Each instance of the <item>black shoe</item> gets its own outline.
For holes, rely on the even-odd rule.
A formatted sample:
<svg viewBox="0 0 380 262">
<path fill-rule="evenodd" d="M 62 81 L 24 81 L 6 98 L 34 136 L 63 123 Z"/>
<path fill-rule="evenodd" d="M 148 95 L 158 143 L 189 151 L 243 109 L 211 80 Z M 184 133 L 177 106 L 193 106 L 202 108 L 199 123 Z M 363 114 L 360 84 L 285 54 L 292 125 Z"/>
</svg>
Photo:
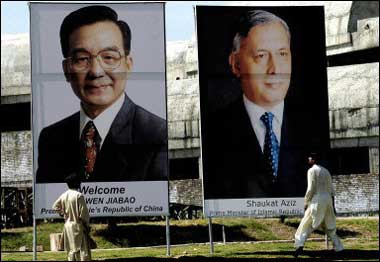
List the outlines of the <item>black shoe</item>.
<svg viewBox="0 0 380 262">
<path fill-rule="evenodd" d="M 303 246 L 299 246 L 301 247 L 296 248 L 294 255 L 296 258 L 303 252 Z"/>
</svg>

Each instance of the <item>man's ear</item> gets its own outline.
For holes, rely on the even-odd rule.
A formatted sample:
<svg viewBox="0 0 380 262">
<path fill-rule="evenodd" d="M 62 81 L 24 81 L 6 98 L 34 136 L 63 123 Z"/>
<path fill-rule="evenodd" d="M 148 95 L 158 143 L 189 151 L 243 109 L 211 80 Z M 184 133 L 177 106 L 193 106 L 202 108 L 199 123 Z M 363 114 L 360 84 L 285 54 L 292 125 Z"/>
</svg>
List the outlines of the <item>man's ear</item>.
<svg viewBox="0 0 380 262">
<path fill-rule="evenodd" d="M 70 82 L 71 78 L 70 72 L 69 70 L 69 66 L 67 60 L 63 60 L 62 63 L 62 67 L 64 72 L 65 78 L 67 82 Z"/>
<path fill-rule="evenodd" d="M 240 78 L 240 67 L 238 53 L 236 52 L 232 52 L 229 57 L 229 63 L 231 67 L 232 73 L 238 78 Z"/>
<path fill-rule="evenodd" d="M 129 73 L 132 69 L 133 65 L 133 60 L 131 56 L 129 54 L 127 57 L 126 55 L 125 61 L 127 68 L 127 69 Z"/>
</svg>

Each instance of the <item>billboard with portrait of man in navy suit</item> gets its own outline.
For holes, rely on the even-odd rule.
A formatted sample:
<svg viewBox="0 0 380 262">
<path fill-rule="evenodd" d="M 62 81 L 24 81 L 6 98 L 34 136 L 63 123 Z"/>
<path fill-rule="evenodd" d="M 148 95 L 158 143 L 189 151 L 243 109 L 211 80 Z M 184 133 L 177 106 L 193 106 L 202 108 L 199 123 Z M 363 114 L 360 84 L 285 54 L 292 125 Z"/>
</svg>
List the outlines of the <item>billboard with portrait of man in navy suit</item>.
<svg viewBox="0 0 380 262">
<path fill-rule="evenodd" d="M 307 185 L 307 158 L 311 150 L 326 154 L 329 148 L 329 132 L 324 13 L 323 7 L 318 6 L 290 7 L 238 7 L 196 6 L 199 68 L 202 155 L 204 200 L 205 216 L 262 216 L 301 215 L 303 211 L 303 199 Z"/>
<path fill-rule="evenodd" d="M 92 217 L 125 216 L 134 215 L 145 216 L 168 215 L 168 158 L 166 109 L 165 36 L 164 3 L 124 4 L 73 4 L 31 3 L 32 92 L 35 190 L 35 213 L 37 218 L 49 218 L 59 216 L 52 209 L 53 201 L 67 189 L 65 179 L 73 174 L 79 177 L 81 182 L 80 192 L 84 195 Z"/>
</svg>

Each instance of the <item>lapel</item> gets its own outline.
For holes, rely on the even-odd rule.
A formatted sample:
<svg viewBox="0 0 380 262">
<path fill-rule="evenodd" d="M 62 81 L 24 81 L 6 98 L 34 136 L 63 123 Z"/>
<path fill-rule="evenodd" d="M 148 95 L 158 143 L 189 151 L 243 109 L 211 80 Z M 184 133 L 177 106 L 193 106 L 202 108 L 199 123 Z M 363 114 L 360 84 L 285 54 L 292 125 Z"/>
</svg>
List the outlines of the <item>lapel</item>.
<svg viewBox="0 0 380 262">
<path fill-rule="evenodd" d="M 264 168 L 263 159 L 263 154 L 259 143 L 253 128 L 248 114 L 243 102 L 240 98 L 234 106 L 234 110 L 231 111 L 230 119 L 232 119 L 230 126 L 232 129 L 232 139 L 236 149 L 239 153 L 238 158 L 238 162 L 242 165 L 242 169 L 244 176 L 249 176 L 261 180 L 261 178 L 265 179 L 263 172 Z"/>
<path fill-rule="evenodd" d="M 63 136 L 65 139 L 64 143 L 68 143 L 66 144 L 69 145 L 69 147 L 77 147 L 79 144 L 80 139 L 79 130 L 80 113 L 78 112 L 77 112 L 69 118 L 69 121 L 65 128 L 62 130 L 63 134 Z"/>
<path fill-rule="evenodd" d="M 116 116 L 104 141 L 101 149 L 96 160 L 93 181 L 116 181 L 125 180 L 125 175 L 127 170 L 130 165 L 130 161 L 134 160 L 128 156 L 132 150 L 134 142 L 133 125 L 136 107 L 136 106 L 129 97 L 125 94 L 125 100 L 120 110 Z"/>
<path fill-rule="evenodd" d="M 106 137 L 103 146 L 107 148 L 103 149 L 108 151 L 108 147 L 113 144 L 132 144 L 133 138 L 133 129 L 132 131 L 133 123 L 133 119 L 135 114 L 136 106 L 130 98 L 125 94 L 125 100 L 121 108 L 111 125 L 109 132 Z"/>
<path fill-rule="evenodd" d="M 300 165 L 302 166 L 306 159 L 303 159 L 302 152 L 306 146 L 306 141 L 303 141 L 302 132 L 305 127 L 302 122 L 298 127 L 297 124 L 301 121 L 297 121 L 298 114 L 292 110 L 288 107 L 284 108 L 283 122 L 281 132 L 281 138 L 279 166 L 279 177 L 286 178 L 291 173 L 296 172 L 295 168 L 292 164 L 299 166 Z M 295 163 L 295 161 L 300 163 Z"/>
<path fill-rule="evenodd" d="M 263 154 L 260 146 L 254 131 L 248 114 L 246 110 L 243 102 L 241 98 L 240 98 L 233 113 L 232 117 L 234 124 L 230 126 L 235 129 L 238 134 L 233 137 L 237 140 L 236 142 L 239 146 L 241 148 L 246 152 L 251 155 L 252 159 L 256 159 L 260 162 L 262 162 Z"/>
<path fill-rule="evenodd" d="M 278 171 L 278 178 L 283 177 L 286 171 L 285 170 L 285 166 L 287 150 L 289 147 L 289 143 L 292 143 L 288 140 L 290 139 L 289 126 L 288 128 L 289 122 L 288 117 L 286 113 L 286 108 L 285 106 L 283 113 L 283 120 L 281 130 L 281 138 L 280 149 Z"/>
<path fill-rule="evenodd" d="M 63 138 L 62 144 L 62 151 L 60 151 L 62 154 L 61 158 L 64 164 L 64 170 L 63 174 L 62 181 L 69 175 L 73 173 L 77 173 L 79 169 L 80 163 L 80 148 L 79 127 L 79 123 L 80 115 L 78 111 L 68 119 L 68 121 L 60 131 Z"/>
</svg>

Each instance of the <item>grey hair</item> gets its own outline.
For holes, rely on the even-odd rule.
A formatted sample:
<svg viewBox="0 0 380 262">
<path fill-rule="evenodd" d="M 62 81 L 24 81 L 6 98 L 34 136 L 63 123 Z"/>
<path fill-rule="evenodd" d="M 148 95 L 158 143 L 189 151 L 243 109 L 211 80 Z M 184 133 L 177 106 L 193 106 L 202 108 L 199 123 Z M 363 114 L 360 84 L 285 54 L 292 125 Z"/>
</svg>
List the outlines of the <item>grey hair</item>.
<svg viewBox="0 0 380 262">
<path fill-rule="evenodd" d="M 251 28 L 256 27 L 254 26 L 260 25 L 277 22 L 281 23 L 286 30 L 290 43 L 291 35 L 289 28 L 287 24 L 284 20 L 277 16 L 269 12 L 261 10 L 251 10 L 244 14 L 240 19 L 238 23 L 237 30 L 233 40 L 233 46 L 232 51 L 234 52 L 239 51 L 240 47 L 241 41 L 246 38 Z"/>
</svg>

